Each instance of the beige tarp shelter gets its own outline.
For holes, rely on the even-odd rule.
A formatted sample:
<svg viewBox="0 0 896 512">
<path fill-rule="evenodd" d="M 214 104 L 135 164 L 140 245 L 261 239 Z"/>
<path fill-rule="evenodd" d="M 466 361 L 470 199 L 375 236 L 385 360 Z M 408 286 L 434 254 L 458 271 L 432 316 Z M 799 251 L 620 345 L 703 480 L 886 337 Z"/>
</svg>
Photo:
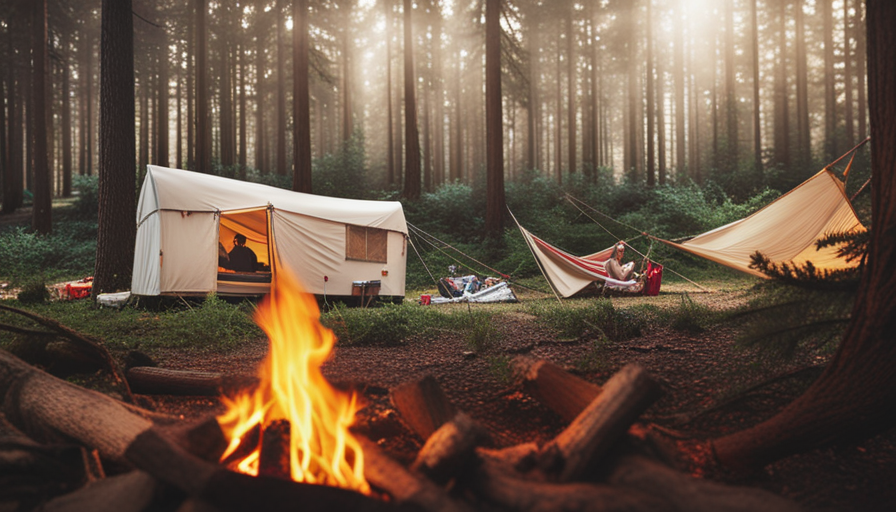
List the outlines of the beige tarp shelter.
<svg viewBox="0 0 896 512">
<path fill-rule="evenodd" d="M 810 260 L 818 270 L 835 270 L 854 267 L 859 263 L 838 257 L 836 247 L 830 247 L 816 251 L 815 242 L 827 234 L 838 232 L 854 232 L 866 230 L 858 218 L 845 192 L 843 183 L 828 169 L 824 169 L 783 196 L 751 215 L 697 236 L 685 242 L 678 243 L 657 239 L 676 248 L 759 277 L 769 277 L 749 267 L 751 255 L 758 251 L 776 263 L 788 262 L 798 266 Z"/>
<path fill-rule="evenodd" d="M 221 295 L 256 295 L 268 292 L 272 273 L 288 268 L 301 280 L 307 291 L 320 295 L 350 296 L 359 289 L 384 296 L 403 297 L 405 292 L 407 226 L 401 204 L 397 202 L 342 199 L 294 192 L 274 187 L 181 170 L 149 165 L 141 192 L 137 212 L 137 233 L 131 293 L 144 296 L 205 294 L 215 292 Z M 247 245 L 257 254 L 259 265 L 257 272 L 234 272 L 218 266 L 219 243 L 229 252 L 236 234 L 246 235 Z"/>
</svg>

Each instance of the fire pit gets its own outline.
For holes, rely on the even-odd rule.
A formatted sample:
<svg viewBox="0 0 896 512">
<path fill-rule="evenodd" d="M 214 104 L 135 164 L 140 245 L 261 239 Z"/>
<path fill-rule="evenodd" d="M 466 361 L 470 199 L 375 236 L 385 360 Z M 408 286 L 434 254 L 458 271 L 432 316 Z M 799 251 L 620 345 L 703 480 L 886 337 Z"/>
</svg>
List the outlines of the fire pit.
<svg viewBox="0 0 896 512">
<path fill-rule="evenodd" d="M 255 317 L 270 338 L 270 349 L 256 380 L 240 383 L 245 389 L 225 399 L 226 413 L 197 423 L 155 413 L 57 379 L 0 351 L 0 390 L 4 391 L 5 439 L 20 452 L 38 453 L 53 466 L 77 470 L 58 477 L 59 486 L 44 490 L 49 510 L 372 510 L 403 509 L 441 511 L 492 510 L 554 511 L 619 510 L 795 510 L 793 503 L 761 490 L 725 486 L 695 478 L 660 463 L 666 453 L 647 428 L 635 422 L 660 395 L 659 386 L 640 366 L 626 366 L 600 387 L 547 362 L 519 357 L 513 362 L 520 388 L 570 422 L 566 428 L 546 444 L 525 443 L 500 449 L 490 448 L 489 432 L 471 416 L 453 406 L 435 379 L 426 377 L 406 382 L 389 391 L 391 403 L 404 426 L 425 441 L 414 461 L 406 466 L 389 457 L 376 441 L 357 434 L 365 425 L 352 426 L 359 406 L 358 396 L 334 388 L 319 372 L 335 342 L 332 332 L 319 324 L 316 301 L 287 276 L 278 275 L 269 297 Z M 222 376 L 183 372 L 179 375 L 212 391 L 223 384 Z M 177 372 L 141 372 L 160 383 Z"/>
</svg>

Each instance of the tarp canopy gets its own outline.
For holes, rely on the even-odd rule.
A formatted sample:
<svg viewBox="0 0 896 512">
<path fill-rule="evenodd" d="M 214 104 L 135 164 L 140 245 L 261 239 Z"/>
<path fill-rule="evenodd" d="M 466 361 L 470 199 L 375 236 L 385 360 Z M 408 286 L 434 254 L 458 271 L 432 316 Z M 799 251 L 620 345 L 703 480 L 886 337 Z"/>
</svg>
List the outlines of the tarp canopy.
<svg viewBox="0 0 896 512">
<path fill-rule="evenodd" d="M 676 248 L 756 276 L 767 278 L 765 274 L 749 267 L 751 255 L 758 251 L 776 263 L 788 262 L 798 266 L 810 261 L 819 270 L 836 270 L 854 267 L 859 263 L 837 256 L 837 247 L 829 247 L 816 251 L 815 242 L 827 234 L 838 232 L 858 232 L 866 229 L 859 220 L 845 192 L 843 183 L 828 169 L 824 169 L 792 190 L 750 216 L 701 234 L 685 242 L 677 243 L 657 238 L 661 241 Z"/>
<path fill-rule="evenodd" d="M 188 294 L 256 295 L 267 292 L 272 274 L 286 267 L 301 280 L 307 291 L 321 295 L 353 295 L 356 282 L 380 281 L 380 295 L 403 296 L 405 287 L 407 225 L 400 202 L 343 199 L 300 193 L 260 184 L 151 165 L 148 169 L 137 208 L 137 235 L 131 292 L 137 295 Z M 246 236 L 246 245 L 257 255 L 258 265 L 255 272 L 238 272 L 219 266 L 219 248 L 230 251 L 237 234 Z"/>
<path fill-rule="evenodd" d="M 537 237 L 521 226 L 517 224 L 527 243 L 549 283 L 556 293 L 565 298 L 572 296 L 594 282 L 599 281 L 620 289 L 632 288 L 639 284 L 637 280 L 621 281 L 609 277 L 603 263 L 612 255 L 613 247 L 583 257 L 575 256 L 553 246 Z"/>
</svg>

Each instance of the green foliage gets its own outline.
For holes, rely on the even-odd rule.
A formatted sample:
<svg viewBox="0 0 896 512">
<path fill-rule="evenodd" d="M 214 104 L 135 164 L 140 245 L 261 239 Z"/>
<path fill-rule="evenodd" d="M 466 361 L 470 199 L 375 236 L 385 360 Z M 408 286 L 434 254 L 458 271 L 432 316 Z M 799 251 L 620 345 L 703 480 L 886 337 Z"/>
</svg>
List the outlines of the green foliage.
<svg viewBox="0 0 896 512">
<path fill-rule="evenodd" d="M 498 342 L 500 338 L 500 334 L 495 326 L 493 316 L 486 311 L 468 309 L 469 314 L 469 318 L 463 327 L 463 334 L 466 345 L 469 350 L 479 353 L 486 352 Z"/>
<path fill-rule="evenodd" d="M 846 327 L 854 298 L 854 292 L 850 290 L 823 289 L 791 286 L 772 281 L 757 286 L 756 297 L 742 310 L 732 315 L 733 319 L 743 321 L 742 331 L 738 341 L 744 346 L 757 347 L 765 354 L 787 359 L 791 358 L 799 351 L 832 351 L 840 340 Z"/>
<path fill-rule="evenodd" d="M 849 262 L 857 263 L 855 267 L 836 270 L 821 270 L 816 268 L 810 259 L 799 266 L 788 262 L 773 262 L 766 256 L 758 251 L 751 255 L 751 262 L 750 267 L 756 269 L 780 282 L 803 288 L 828 289 L 850 291 L 855 291 L 858 287 L 863 265 L 857 264 L 862 262 L 870 244 L 870 231 L 866 231 L 847 233 L 831 233 L 816 241 L 816 248 L 820 249 L 832 247 L 836 248 L 838 256 L 844 258 Z"/>
<path fill-rule="evenodd" d="M 513 379 L 513 373 L 512 358 L 505 356 L 487 356 L 486 359 L 491 374 L 503 385 L 508 385 L 512 383 Z"/>
<path fill-rule="evenodd" d="M 410 304 L 395 305 L 391 304 L 385 304 L 381 307 L 373 308 L 350 308 L 338 303 L 333 309 L 322 315 L 321 321 L 326 326 L 333 330 L 340 342 L 353 345 L 399 345 L 412 335 L 418 333 L 427 328 L 426 318 L 428 311 Z"/>
<path fill-rule="evenodd" d="M 22 283 L 39 273 L 47 279 L 82 277 L 93 273 L 96 244 L 97 228 L 96 221 L 61 219 L 54 223 L 53 232 L 48 235 L 39 235 L 22 226 L 10 228 L 0 231 L 0 261 L 4 262 L 0 268 L 0 279 L 8 280 L 14 283 Z"/>
<path fill-rule="evenodd" d="M 17 297 L 20 302 L 24 304 L 44 303 L 50 300 L 51 295 L 43 279 L 39 278 L 40 277 L 31 279 L 24 284 Z"/>
<path fill-rule="evenodd" d="M 99 197 L 98 188 L 98 176 L 93 176 L 74 175 L 72 183 L 73 188 L 77 193 L 77 198 L 74 204 L 74 212 L 77 217 L 87 219 L 96 219 L 98 212 Z"/>
<path fill-rule="evenodd" d="M 369 198 L 370 194 L 363 135 L 356 131 L 350 140 L 344 143 L 338 151 L 324 156 L 313 162 L 312 169 L 312 186 L 315 194 L 328 196 L 360 199 Z"/>
<path fill-rule="evenodd" d="M 714 311 L 707 307 L 694 302 L 686 292 L 682 297 L 677 307 L 666 312 L 667 317 L 665 321 L 672 329 L 693 334 L 701 333 L 709 326 L 716 321 L 717 315 Z"/>
</svg>

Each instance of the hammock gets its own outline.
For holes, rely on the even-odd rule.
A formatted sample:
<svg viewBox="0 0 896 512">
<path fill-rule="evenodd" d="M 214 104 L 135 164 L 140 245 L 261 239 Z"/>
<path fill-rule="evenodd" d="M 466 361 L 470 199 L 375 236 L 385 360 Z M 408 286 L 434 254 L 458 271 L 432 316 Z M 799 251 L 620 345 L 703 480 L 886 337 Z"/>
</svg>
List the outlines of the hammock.
<svg viewBox="0 0 896 512">
<path fill-rule="evenodd" d="M 602 283 L 606 288 L 625 292 L 640 293 L 644 290 L 649 290 L 653 296 L 658 293 L 662 270 L 662 266 L 649 262 L 645 273 L 646 285 L 644 281 L 636 280 L 622 281 L 609 277 L 603 263 L 611 257 L 613 247 L 585 256 L 576 256 L 555 247 L 534 235 L 517 223 L 517 224 L 545 277 L 557 295 L 567 298 L 579 292 L 591 284 L 597 282 Z"/>
</svg>

